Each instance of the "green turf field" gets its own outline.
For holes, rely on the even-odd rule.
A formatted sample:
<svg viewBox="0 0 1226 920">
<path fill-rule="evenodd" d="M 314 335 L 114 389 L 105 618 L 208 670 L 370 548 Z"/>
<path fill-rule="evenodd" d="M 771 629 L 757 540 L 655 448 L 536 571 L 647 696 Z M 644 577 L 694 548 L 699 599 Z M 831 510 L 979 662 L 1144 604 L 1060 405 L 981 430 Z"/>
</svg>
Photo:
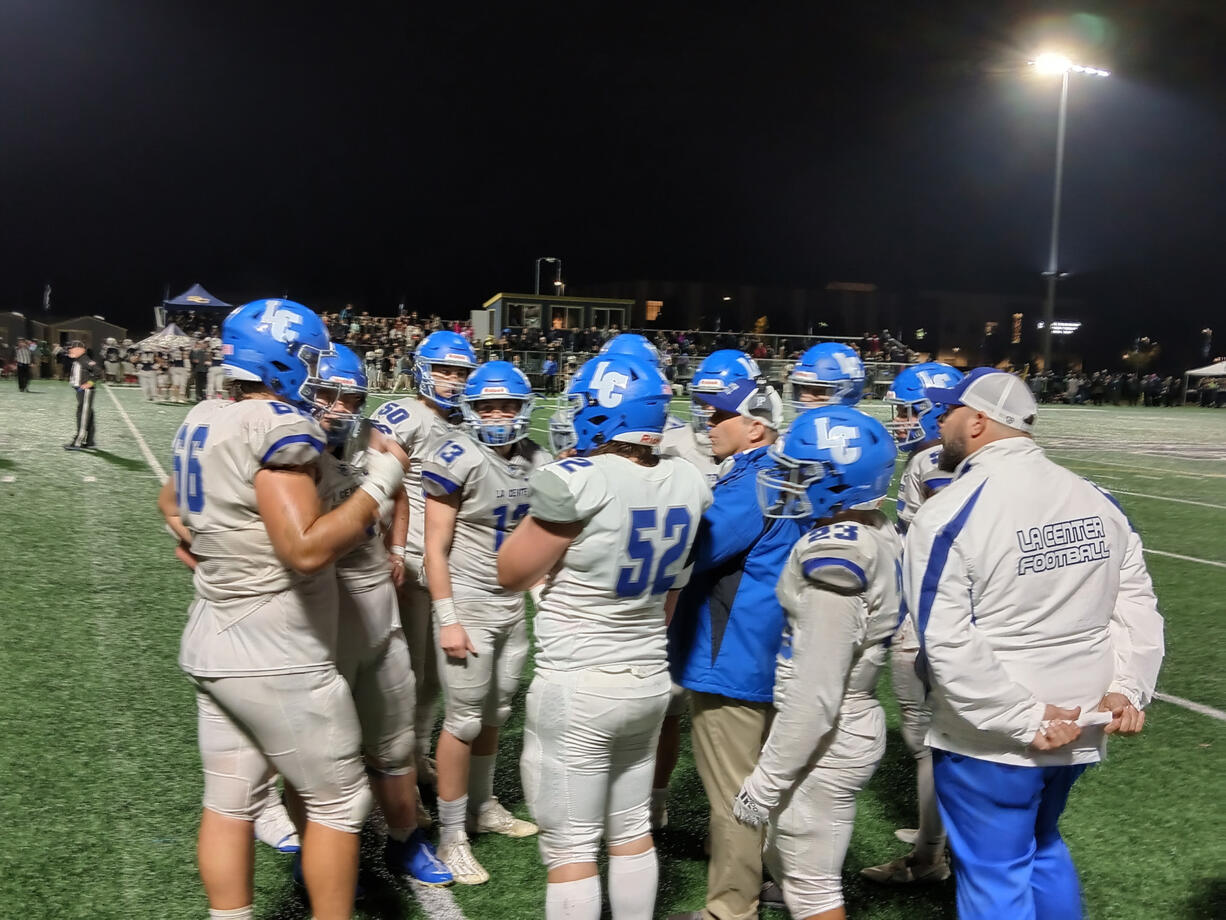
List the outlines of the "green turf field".
<svg viewBox="0 0 1226 920">
<path fill-rule="evenodd" d="M 188 574 L 176 561 L 154 504 L 159 481 L 119 406 L 162 467 L 168 469 L 171 437 L 189 407 L 146 403 L 134 388 L 111 388 L 98 396 L 98 453 L 68 453 L 60 447 L 72 434 L 73 393 L 62 383 L 35 381 L 28 396 L 8 380 L 0 385 L 0 606 L 3 611 L 0 663 L 0 918 L 100 918 L 164 920 L 205 917 L 208 911 L 194 868 L 194 840 L 201 790 L 192 692 L 174 662 L 191 590 Z M 1041 411 L 1038 437 L 1054 458 L 1114 491 L 1142 535 L 1168 628 L 1161 692 L 1226 711 L 1226 627 L 1220 621 L 1226 589 L 1226 545 L 1219 535 L 1226 516 L 1226 413 L 1197 409 L 1052 408 Z M 1090 918 L 1226 918 L 1226 721 L 1170 703 L 1155 702 L 1143 736 L 1112 741 L 1110 760 L 1079 781 L 1062 824 L 1082 877 Z M 913 822 L 913 774 L 887 686 L 881 690 L 892 729 L 886 758 L 863 796 L 845 873 L 849 915 L 860 919 L 953 917 L 953 882 L 922 890 L 890 891 L 859 883 L 857 869 L 904 853 L 892 831 Z M 533 840 L 479 839 L 474 852 L 494 876 L 490 884 L 441 894 L 396 888 L 381 869 L 364 875 L 369 894 L 359 917 L 449 917 L 453 902 L 467 918 L 535 918 L 543 915 L 545 881 Z M 674 779 L 669 828 L 657 838 L 662 859 L 658 915 L 703 905 L 705 801 L 687 747 Z M 260 918 L 304 918 L 310 914 L 288 879 L 289 858 L 257 847 L 256 906 Z M 517 766 L 523 715 L 519 707 L 506 731 L 495 792 L 524 816 Z M 545 443 L 543 408 L 534 435 Z"/>
</svg>

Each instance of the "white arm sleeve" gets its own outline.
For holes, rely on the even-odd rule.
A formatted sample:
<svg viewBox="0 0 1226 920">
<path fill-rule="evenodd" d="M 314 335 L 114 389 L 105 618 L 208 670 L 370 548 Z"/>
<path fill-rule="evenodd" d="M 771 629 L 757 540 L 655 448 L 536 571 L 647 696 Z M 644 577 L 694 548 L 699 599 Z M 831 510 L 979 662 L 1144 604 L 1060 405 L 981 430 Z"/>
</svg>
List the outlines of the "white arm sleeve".
<svg viewBox="0 0 1226 920">
<path fill-rule="evenodd" d="M 1141 542 L 1137 534 L 1131 530 L 1121 572 L 1119 589 L 1112 615 L 1110 627 L 1115 654 L 1115 674 L 1108 691 L 1125 695 L 1135 707 L 1143 708 L 1151 702 L 1164 653 L 1164 621 L 1158 610 L 1152 583 L 1143 558 Z"/>
<path fill-rule="evenodd" d="M 905 555 L 904 594 L 910 618 L 917 629 L 934 685 L 946 703 L 975 729 L 1005 734 L 1021 745 L 1029 745 L 1040 726 L 1046 706 L 1026 688 L 1013 681 L 972 621 L 972 583 L 956 539 L 949 542 L 942 531 L 934 537 L 925 526 L 913 524 L 908 536 Z"/>
<path fill-rule="evenodd" d="M 837 721 L 856 643 L 862 631 L 860 597 L 812 587 L 801 592 L 799 600 L 809 607 L 804 615 L 796 618 L 792 636 L 792 679 L 784 700 L 778 709 L 765 745 L 747 786 L 756 800 L 771 809 L 778 805 L 783 794 L 795 784 L 802 771 L 815 760 L 819 747 Z"/>
</svg>

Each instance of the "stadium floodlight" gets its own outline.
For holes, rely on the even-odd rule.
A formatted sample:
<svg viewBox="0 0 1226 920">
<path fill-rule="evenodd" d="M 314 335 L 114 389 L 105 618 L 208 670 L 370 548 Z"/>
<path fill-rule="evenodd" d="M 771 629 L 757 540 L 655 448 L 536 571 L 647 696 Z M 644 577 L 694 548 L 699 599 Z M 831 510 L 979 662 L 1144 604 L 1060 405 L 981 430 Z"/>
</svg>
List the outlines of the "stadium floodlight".
<svg viewBox="0 0 1226 920">
<path fill-rule="evenodd" d="M 1057 122 L 1056 159 L 1054 182 L 1052 220 L 1048 268 L 1043 274 L 1046 280 L 1046 292 L 1043 314 L 1043 368 L 1048 371 L 1051 367 L 1052 334 L 1057 281 L 1062 275 L 1058 268 L 1058 249 L 1064 151 L 1066 130 L 1069 77 L 1070 72 L 1102 77 L 1108 76 L 1110 71 L 1073 62 L 1066 56 L 1052 51 L 1037 55 L 1030 63 L 1040 75 L 1061 75 L 1061 89 Z"/>
<path fill-rule="evenodd" d="M 534 292 L 535 296 L 540 294 L 540 268 L 542 262 L 552 263 L 555 267 L 555 287 L 561 281 L 562 259 L 555 257 L 540 257 L 535 260 L 535 271 Z"/>
</svg>

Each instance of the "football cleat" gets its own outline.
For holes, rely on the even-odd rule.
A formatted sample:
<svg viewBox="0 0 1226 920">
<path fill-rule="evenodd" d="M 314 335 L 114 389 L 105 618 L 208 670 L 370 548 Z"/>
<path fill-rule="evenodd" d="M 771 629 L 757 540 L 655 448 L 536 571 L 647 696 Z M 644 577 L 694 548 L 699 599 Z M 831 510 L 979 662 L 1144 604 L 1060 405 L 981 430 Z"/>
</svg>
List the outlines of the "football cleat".
<svg viewBox="0 0 1226 920">
<path fill-rule="evenodd" d="M 859 874 L 872 881 L 882 884 L 901 885 L 919 883 L 932 883 L 944 881 L 950 877 L 951 871 L 947 859 L 943 856 L 938 862 L 930 864 L 917 863 L 910 854 L 881 865 L 863 868 Z"/>
<path fill-rule="evenodd" d="M 896 838 L 905 844 L 913 846 L 918 838 L 918 829 L 912 828 L 898 828 L 894 833 Z"/>
<path fill-rule="evenodd" d="M 254 821 L 254 832 L 257 839 L 281 853 L 298 853 L 301 849 L 298 833 L 282 803 L 277 802 L 266 807 Z"/>
<path fill-rule="evenodd" d="M 434 847 L 419 827 L 407 840 L 402 842 L 389 838 L 385 850 L 385 861 L 390 871 L 399 876 L 409 877 L 418 882 L 429 886 L 442 887 L 451 885 L 454 881 L 452 873 L 444 863 L 439 859 Z"/>
<path fill-rule="evenodd" d="M 470 834 L 494 833 L 513 838 L 520 838 L 538 834 L 539 828 L 534 823 L 515 817 L 498 801 L 497 797 L 491 797 L 481 808 L 477 814 L 468 813 L 466 823 L 466 828 Z"/>
<path fill-rule="evenodd" d="M 470 842 L 464 834 L 458 833 L 454 839 L 440 844 L 437 853 L 438 857 L 446 866 L 457 884 L 466 885 L 479 885 L 489 881 L 490 875 L 473 856 Z"/>
</svg>

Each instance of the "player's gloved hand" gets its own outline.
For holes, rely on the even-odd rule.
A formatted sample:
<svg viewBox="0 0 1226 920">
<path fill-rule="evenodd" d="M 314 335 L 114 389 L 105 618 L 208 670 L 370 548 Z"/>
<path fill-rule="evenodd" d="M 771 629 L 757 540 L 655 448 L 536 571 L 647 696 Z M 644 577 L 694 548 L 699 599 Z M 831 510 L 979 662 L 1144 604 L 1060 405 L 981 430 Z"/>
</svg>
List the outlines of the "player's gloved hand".
<svg viewBox="0 0 1226 920">
<path fill-rule="evenodd" d="M 361 489 L 373 497 L 380 506 L 385 502 L 391 500 L 396 490 L 400 488 L 403 480 L 404 468 L 400 460 L 391 453 L 371 451 L 366 460 L 367 475 Z"/>
<path fill-rule="evenodd" d="M 733 816 L 738 823 L 751 828 L 759 828 L 766 824 L 769 818 L 769 813 L 767 807 L 758 801 L 749 790 L 747 780 L 738 793 L 732 799 Z"/>
</svg>

